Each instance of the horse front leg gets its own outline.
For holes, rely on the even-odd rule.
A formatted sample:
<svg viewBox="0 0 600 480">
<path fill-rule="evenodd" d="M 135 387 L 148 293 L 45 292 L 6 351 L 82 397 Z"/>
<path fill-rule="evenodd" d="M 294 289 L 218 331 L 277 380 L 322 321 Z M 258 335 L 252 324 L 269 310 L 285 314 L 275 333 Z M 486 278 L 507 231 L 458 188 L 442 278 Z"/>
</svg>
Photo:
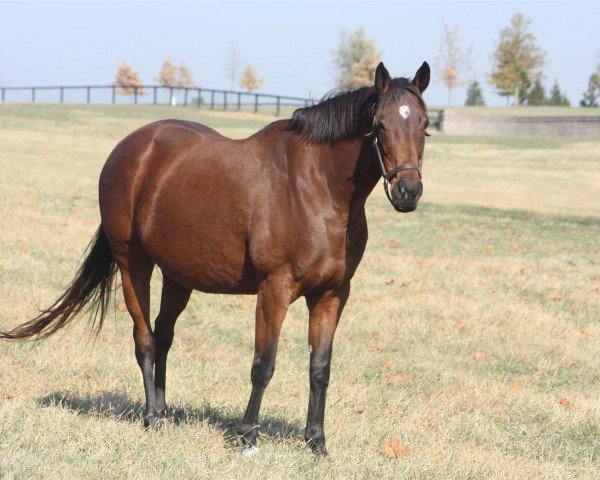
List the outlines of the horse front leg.
<svg viewBox="0 0 600 480">
<path fill-rule="evenodd" d="M 317 455 L 326 455 L 324 428 L 324 415 L 327 390 L 329 383 L 333 339 L 336 328 L 350 291 L 350 285 L 348 281 L 340 289 L 306 297 L 310 314 L 309 318 L 310 378 L 310 388 L 307 421 L 304 437 L 306 442 Z"/>
<path fill-rule="evenodd" d="M 259 286 L 256 310 L 255 341 L 255 352 L 251 372 L 252 391 L 243 420 L 236 431 L 242 436 L 242 444 L 248 447 L 256 446 L 256 440 L 258 432 L 258 416 L 264 392 L 274 372 L 277 348 L 281 327 L 290 303 L 296 298 L 290 281 L 285 277 L 267 277 Z"/>
</svg>

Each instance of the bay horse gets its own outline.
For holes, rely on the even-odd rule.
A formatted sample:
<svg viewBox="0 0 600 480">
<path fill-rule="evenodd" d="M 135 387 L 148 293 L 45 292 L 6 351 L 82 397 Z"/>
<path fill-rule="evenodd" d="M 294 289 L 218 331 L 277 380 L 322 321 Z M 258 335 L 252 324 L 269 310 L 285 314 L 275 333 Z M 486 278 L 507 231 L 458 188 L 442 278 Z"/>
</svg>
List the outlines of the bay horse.
<svg viewBox="0 0 600 480">
<path fill-rule="evenodd" d="M 119 270 L 125 302 L 132 319 L 136 358 L 142 373 L 146 401 L 144 426 L 153 426 L 168 413 L 165 395 L 167 354 L 172 343 L 176 320 L 185 308 L 192 291 L 231 294 L 257 294 L 254 357 L 251 370 L 252 389 L 247 409 L 237 431 L 248 450 L 256 447 L 258 416 L 263 394 L 273 374 L 279 334 L 290 303 L 304 295 L 309 311 L 310 388 L 305 440 L 317 454 L 327 454 L 323 426 L 334 333 L 350 291 L 350 282 L 364 253 L 367 241 L 365 200 L 383 175 L 386 194 L 397 212 L 413 211 L 422 193 L 421 170 L 428 117 L 422 94 L 429 82 L 430 68 L 425 61 L 412 79 L 391 78 L 382 62 L 376 69 L 374 85 L 328 95 L 318 104 L 296 110 L 289 120 L 276 121 L 245 140 L 232 140 L 203 125 L 188 121 L 166 120 L 143 126 L 119 142 L 104 164 L 99 183 L 100 225 L 73 282 L 59 299 L 37 317 L 0 335 L 2 339 L 48 338 L 86 309 L 91 309 L 94 328 L 99 332 L 106 313 L 115 276 Z M 151 275 L 155 264 L 163 273 L 161 305 L 153 330 L 149 315 Z"/>
</svg>

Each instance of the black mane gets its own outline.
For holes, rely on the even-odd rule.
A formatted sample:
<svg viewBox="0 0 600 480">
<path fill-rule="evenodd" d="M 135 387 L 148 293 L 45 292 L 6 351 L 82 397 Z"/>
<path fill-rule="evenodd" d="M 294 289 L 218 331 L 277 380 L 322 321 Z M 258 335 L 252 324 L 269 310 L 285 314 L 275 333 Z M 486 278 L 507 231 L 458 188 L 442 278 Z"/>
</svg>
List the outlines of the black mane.
<svg viewBox="0 0 600 480">
<path fill-rule="evenodd" d="M 391 81 L 389 89 L 380 96 L 374 87 L 363 87 L 348 91 L 333 91 L 325 95 L 318 104 L 296 110 L 291 117 L 286 129 L 297 133 L 305 140 L 311 143 L 336 143 L 366 134 L 371 130 L 376 109 L 394 101 L 398 101 L 400 96 L 407 91 L 415 95 L 424 107 L 424 103 L 420 94 L 407 78 L 396 78 Z"/>
</svg>

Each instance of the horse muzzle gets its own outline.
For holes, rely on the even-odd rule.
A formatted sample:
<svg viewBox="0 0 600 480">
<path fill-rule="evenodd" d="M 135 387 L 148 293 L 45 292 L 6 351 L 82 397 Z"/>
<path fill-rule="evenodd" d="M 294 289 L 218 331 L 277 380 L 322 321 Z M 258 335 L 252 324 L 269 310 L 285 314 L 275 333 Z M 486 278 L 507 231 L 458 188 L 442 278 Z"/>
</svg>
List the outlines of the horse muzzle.
<svg viewBox="0 0 600 480">
<path fill-rule="evenodd" d="M 413 211 L 416 209 L 418 201 L 422 195 L 423 191 L 423 185 L 421 181 L 408 181 L 404 179 L 399 179 L 392 188 L 391 197 L 391 202 L 396 211 L 404 213 Z"/>
</svg>

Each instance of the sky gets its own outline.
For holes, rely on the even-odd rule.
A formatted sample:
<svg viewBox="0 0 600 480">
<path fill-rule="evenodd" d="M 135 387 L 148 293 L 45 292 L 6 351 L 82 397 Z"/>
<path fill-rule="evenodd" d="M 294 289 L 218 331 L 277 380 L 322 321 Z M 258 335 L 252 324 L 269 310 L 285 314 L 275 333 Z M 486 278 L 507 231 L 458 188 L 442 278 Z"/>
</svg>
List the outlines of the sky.
<svg viewBox="0 0 600 480">
<path fill-rule="evenodd" d="M 111 84 L 120 63 L 127 61 L 138 71 L 143 83 L 154 83 L 162 63 L 167 57 L 177 63 L 184 61 L 190 68 L 196 81 L 205 88 L 228 89 L 231 85 L 226 71 L 228 46 L 236 43 L 244 64 L 252 64 L 263 79 L 262 92 L 318 99 L 335 86 L 332 52 L 339 44 L 341 31 L 352 32 L 363 25 L 368 36 L 374 40 L 385 64 L 392 76 L 412 76 L 425 59 L 433 66 L 432 82 L 424 97 L 429 105 L 446 105 L 447 93 L 436 69 L 444 23 L 457 24 L 466 46 L 472 43 L 475 56 L 472 69 L 464 79 L 477 79 L 482 85 L 487 105 L 502 106 L 506 103 L 487 82 L 491 67 L 491 58 L 501 30 L 508 25 L 513 14 L 521 12 L 532 21 L 531 31 L 546 54 L 544 82 L 548 90 L 556 80 L 573 105 L 577 105 L 600 58 L 600 2 L 306 2 L 0 2 L 0 85 L 7 86 Z M 464 104 L 466 87 L 459 87 L 452 96 L 455 104 Z"/>
</svg>

